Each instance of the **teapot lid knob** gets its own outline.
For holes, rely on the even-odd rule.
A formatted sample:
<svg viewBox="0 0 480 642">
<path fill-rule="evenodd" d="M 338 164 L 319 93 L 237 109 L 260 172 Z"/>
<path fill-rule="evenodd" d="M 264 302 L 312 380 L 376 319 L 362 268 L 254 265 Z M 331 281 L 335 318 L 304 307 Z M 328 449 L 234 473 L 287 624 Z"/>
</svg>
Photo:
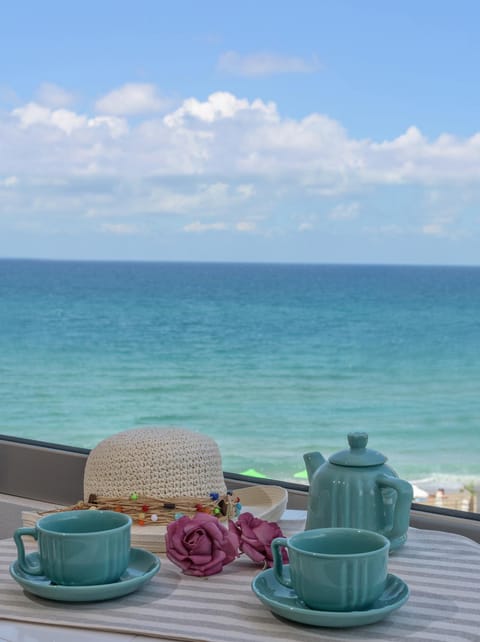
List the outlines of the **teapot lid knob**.
<svg viewBox="0 0 480 642">
<path fill-rule="evenodd" d="M 350 447 L 356 449 L 361 449 L 366 447 L 368 440 L 368 434 L 365 432 L 352 432 L 348 434 L 348 442 Z"/>
<path fill-rule="evenodd" d="M 352 467 L 378 466 L 385 463 L 387 459 L 383 454 L 375 450 L 366 448 L 368 440 L 368 434 L 365 432 L 352 432 L 347 435 L 349 448 L 334 454 L 328 459 L 331 463 L 344 466 Z"/>
</svg>

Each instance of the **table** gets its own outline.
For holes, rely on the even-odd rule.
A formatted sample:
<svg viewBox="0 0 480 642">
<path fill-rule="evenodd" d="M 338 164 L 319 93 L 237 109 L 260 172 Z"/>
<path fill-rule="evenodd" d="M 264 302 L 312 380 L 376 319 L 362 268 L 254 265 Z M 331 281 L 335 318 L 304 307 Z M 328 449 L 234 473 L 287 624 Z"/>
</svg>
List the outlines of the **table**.
<svg viewBox="0 0 480 642">
<path fill-rule="evenodd" d="M 390 556 L 389 570 L 408 582 L 411 592 L 409 602 L 380 623 L 349 629 L 332 629 L 309 627 L 278 618 L 260 603 L 251 591 L 250 583 L 259 570 L 245 556 L 226 567 L 220 574 L 206 578 L 194 578 L 183 575 L 180 570 L 163 557 L 161 571 L 151 582 L 139 591 L 121 599 L 95 604 L 62 604 L 27 595 L 8 575 L 8 564 L 16 557 L 13 540 L 0 540 L 0 640 L 11 642 L 83 642 L 94 639 L 100 642 L 126 642 L 152 639 L 216 642 L 298 642 L 323 641 L 327 642 L 370 641 L 401 642 L 480 642 L 480 545 L 471 540 L 455 534 L 410 528 L 406 545 Z M 286 536 L 303 528 L 304 513 L 287 511 L 280 524 Z"/>
</svg>

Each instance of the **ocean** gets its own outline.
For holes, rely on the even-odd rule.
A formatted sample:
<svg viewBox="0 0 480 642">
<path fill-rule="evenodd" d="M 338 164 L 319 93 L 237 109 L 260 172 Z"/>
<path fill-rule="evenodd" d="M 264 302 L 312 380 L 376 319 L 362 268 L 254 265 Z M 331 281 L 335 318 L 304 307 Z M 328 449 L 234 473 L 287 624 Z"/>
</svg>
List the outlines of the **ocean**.
<svg viewBox="0 0 480 642">
<path fill-rule="evenodd" d="M 255 471 L 268 477 L 304 483 L 303 453 L 317 449 L 327 456 L 346 447 L 346 433 L 359 429 L 369 434 L 369 446 L 388 455 L 389 463 L 402 478 L 442 483 L 480 483 L 480 267 L 459 267 L 45 261 L 0 259 L 0 433 L 87 448 L 116 432 L 139 426 L 180 426 L 208 434 L 219 443 L 224 470 L 231 472 Z"/>
</svg>

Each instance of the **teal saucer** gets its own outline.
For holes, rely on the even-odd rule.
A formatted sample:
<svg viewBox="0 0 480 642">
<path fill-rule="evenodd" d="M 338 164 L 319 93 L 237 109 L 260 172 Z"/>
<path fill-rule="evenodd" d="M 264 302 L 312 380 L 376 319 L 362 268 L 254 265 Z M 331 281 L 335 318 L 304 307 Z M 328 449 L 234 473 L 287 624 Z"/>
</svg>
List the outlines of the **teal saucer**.
<svg viewBox="0 0 480 642">
<path fill-rule="evenodd" d="M 96 602 L 120 597 L 135 591 L 151 579 L 160 570 L 160 562 L 158 558 L 148 551 L 140 548 L 131 548 L 130 553 L 129 565 L 118 581 L 109 584 L 85 586 L 65 586 L 54 584 L 47 578 L 43 576 L 36 576 L 26 573 L 19 568 L 17 560 L 10 565 L 10 574 L 27 592 L 50 600 L 70 602 Z M 33 563 L 38 563 L 38 553 L 32 553 L 26 557 Z"/>
<path fill-rule="evenodd" d="M 309 609 L 293 590 L 285 587 L 276 580 L 272 569 L 267 569 L 256 576 L 252 583 L 252 589 L 262 603 L 266 605 L 273 613 L 290 620 L 317 627 L 332 627 L 336 628 L 360 626 L 380 621 L 393 611 L 401 607 L 407 600 L 409 596 L 409 590 L 407 584 L 397 576 L 389 574 L 384 592 L 369 608 L 363 611 L 340 612 L 324 611 Z"/>
</svg>

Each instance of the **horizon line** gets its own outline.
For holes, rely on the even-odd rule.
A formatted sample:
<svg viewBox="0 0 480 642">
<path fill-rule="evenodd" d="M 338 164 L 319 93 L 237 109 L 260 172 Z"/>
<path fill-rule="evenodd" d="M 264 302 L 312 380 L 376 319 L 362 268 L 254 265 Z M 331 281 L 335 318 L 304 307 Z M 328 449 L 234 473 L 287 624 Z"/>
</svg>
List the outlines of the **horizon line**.
<svg viewBox="0 0 480 642">
<path fill-rule="evenodd" d="M 0 256 L 0 261 L 9 261 L 71 263 L 112 263 L 133 264 L 137 263 L 148 264 L 189 264 L 212 265 L 238 265 L 303 266 L 358 267 L 415 267 L 419 268 L 426 267 L 451 268 L 480 268 L 480 264 L 473 264 L 450 263 L 446 264 L 432 263 L 365 262 L 353 261 L 276 261 L 268 260 L 264 261 L 254 260 L 211 260 L 175 259 L 126 259 L 104 258 L 70 258 L 48 257 L 9 257 Z"/>
</svg>

